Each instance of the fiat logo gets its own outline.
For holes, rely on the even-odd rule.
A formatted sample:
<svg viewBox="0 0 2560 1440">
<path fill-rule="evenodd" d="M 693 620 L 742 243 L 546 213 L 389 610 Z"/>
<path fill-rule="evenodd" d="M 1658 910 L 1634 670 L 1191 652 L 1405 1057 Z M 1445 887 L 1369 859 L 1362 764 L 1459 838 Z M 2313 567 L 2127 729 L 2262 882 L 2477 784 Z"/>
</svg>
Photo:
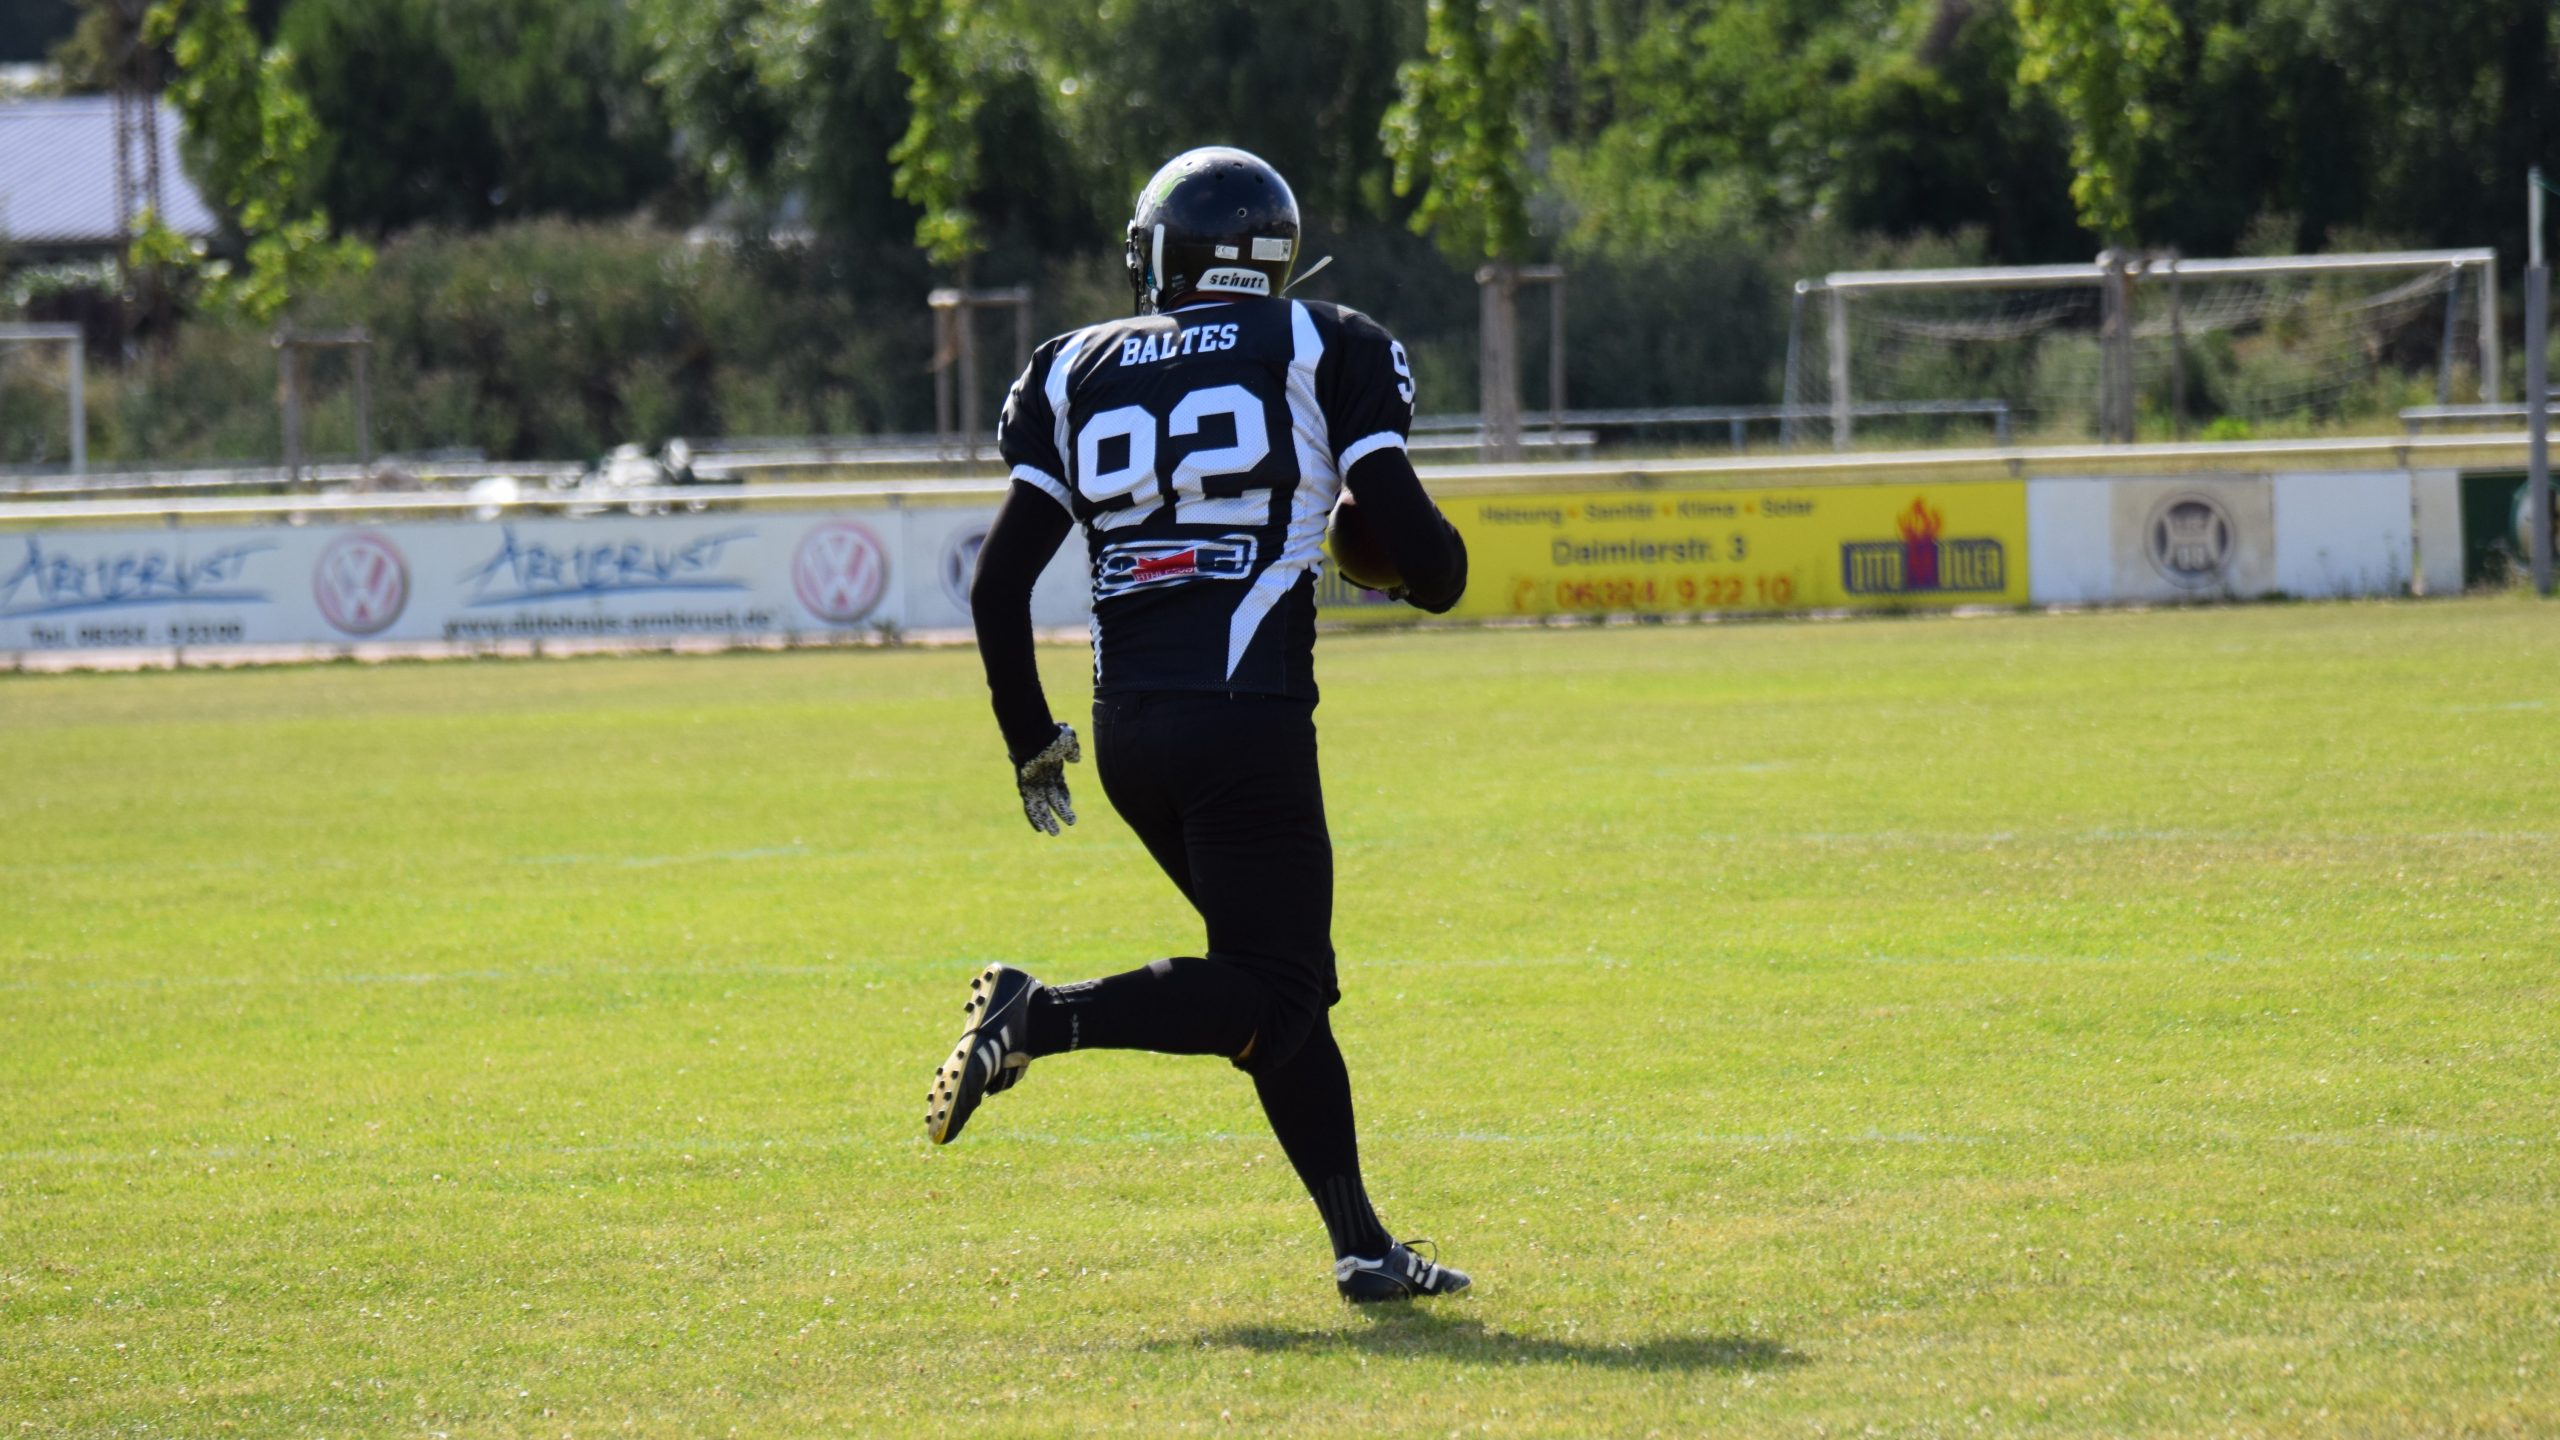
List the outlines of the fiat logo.
<svg viewBox="0 0 2560 1440">
<path fill-rule="evenodd" d="M 807 532 L 797 546 L 792 567 L 795 592 L 805 608 L 813 615 L 832 624 L 847 625 L 861 621 L 877 606 L 885 590 L 889 565 L 882 544 L 866 526 L 849 520 L 823 522 Z"/>
<path fill-rule="evenodd" d="M 389 539 L 375 532 L 355 532 L 335 539 L 321 551 L 313 571 L 313 595 L 324 618 L 340 632 L 353 636 L 374 635 L 392 625 L 402 614 L 409 595 L 409 578 L 405 559 Z"/>
</svg>

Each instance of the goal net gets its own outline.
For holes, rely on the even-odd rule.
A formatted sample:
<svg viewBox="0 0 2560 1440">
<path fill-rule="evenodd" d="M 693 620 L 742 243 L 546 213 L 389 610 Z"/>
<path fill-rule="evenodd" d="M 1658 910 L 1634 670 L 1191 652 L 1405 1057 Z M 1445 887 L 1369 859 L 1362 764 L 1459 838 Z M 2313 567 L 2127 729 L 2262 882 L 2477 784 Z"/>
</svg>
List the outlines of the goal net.
<svg viewBox="0 0 2560 1440">
<path fill-rule="evenodd" d="M 2015 439 L 2053 442 L 2279 435 L 2396 425 L 2401 408 L 2495 396 L 2494 252 L 2484 250 L 2211 260 L 2105 255 L 2096 264 L 1842 273 L 1798 284 L 1785 383 L 1798 443 L 1909 442 L 1985 432 L 1982 417 L 1994 416 Z"/>
</svg>

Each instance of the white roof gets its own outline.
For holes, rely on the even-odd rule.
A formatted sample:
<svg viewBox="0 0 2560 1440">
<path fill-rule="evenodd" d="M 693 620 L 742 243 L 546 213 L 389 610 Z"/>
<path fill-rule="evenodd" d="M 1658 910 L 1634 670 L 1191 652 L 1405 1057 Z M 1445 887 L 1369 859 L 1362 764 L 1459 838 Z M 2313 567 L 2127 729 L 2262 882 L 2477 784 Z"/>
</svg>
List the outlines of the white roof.
<svg viewBox="0 0 2560 1440">
<path fill-rule="evenodd" d="M 0 102 L 0 242 L 36 245 L 115 245 L 122 240 L 116 197 L 116 136 L 113 98 L 101 95 Z M 217 219 L 184 169 L 180 154 L 181 120 L 172 106 L 157 100 L 162 220 L 182 235 L 197 238 L 214 234 Z M 138 188 L 145 170 L 140 135 L 133 137 L 131 174 Z"/>
</svg>

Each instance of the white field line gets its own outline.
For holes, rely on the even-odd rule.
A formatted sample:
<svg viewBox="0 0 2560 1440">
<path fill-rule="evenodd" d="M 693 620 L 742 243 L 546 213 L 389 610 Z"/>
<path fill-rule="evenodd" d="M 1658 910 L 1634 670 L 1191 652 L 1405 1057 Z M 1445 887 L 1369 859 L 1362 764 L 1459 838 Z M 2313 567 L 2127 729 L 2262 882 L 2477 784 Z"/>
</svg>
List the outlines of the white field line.
<svg viewBox="0 0 2560 1440">
<path fill-rule="evenodd" d="M 2560 831 L 2521 829 L 2472 829 L 2423 832 L 2372 832 L 2104 827 L 2055 833 L 2026 830 L 1939 830 L 1698 832 L 1685 838 L 1692 843 L 1767 848 L 1773 846 L 1912 848 L 2168 844 L 2367 848 L 2384 845 L 2460 845 L 2506 843 L 2540 846 L 2560 842 Z M 795 843 L 731 850 L 650 854 L 568 853 L 507 857 L 492 863 L 518 867 L 648 868 L 786 860 L 826 861 L 910 857 L 920 852 L 915 844 L 821 848 Z M 313 871 L 376 872 L 376 865 L 339 856 L 294 855 L 281 858 L 255 856 L 116 861 L 23 861 L 10 867 L 20 874 L 306 872 Z M 1432 842 L 1391 835 L 1335 835 L 1337 851 L 1394 851 L 1428 847 Z M 1135 849 L 1134 837 L 1113 833 L 1102 838 L 1112 848 Z"/>
<path fill-rule="evenodd" d="M 1570 969 L 1605 972 L 1723 967 L 1760 971 L 1773 964 L 1803 969 L 1842 966 L 2267 967 L 2340 964 L 2452 964 L 2530 958 L 2524 955 L 2366 951 L 2295 954 L 2214 952 L 2173 955 L 2063 955 L 2014 952 L 1935 956 L 1856 951 L 1803 955 L 1745 951 L 1700 955 L 1627 956 L 1601 952 L 1528 956 L 1356 957 L 1343 964 L 1346 979 L 1371 992 L 1453 970 Z M 932 983 L 977 972 L 989 959 L 937 957 L 812 964 L 752 964 L 717 966 L 596 965 L 383 972 L 248 973 L 0 980 L 0 994 L 123 992 L 162 990 L 364 987 L 611 982 L 637 979 L 846 978 Z M 1116 962 L 1102 961 L 1092 968 L 1105 971 Z"/>
<path fill-rule="evenodd" d="M 1864 1148 L 1998 1148 L 2167 1155 L 2291 1147 L 2359 1150 L 2548 1148 L 2560 1135 L 2468 1134 L 2430 1130 L 2285 1131 L 2262 1135 L 2225 1130 L 2200 1134 L 2111 1132 L 2102 1136 L 2042 1129 L 2012 1133 L 1816 1129 L 1766 1132 L 1585 1130 L 1527 1135 L 1475 1130 L 1394 1129 L 1374 1132 L 1378 1143 L 1604 1150 L 1714 1147 L 1753 1150 Z M 0 1166 L 107 1167 L 266 1162 L 356 1162 L 402 1166 L 449 1165 L 453 1173 L 434 1178 L 461 1184 L 472 1166 L 500 1157 L 569 1160 L 629 1157 L 687 1160 L 851 1151 L 908 1151 L 926 1159 L 934 1151 L 921 1136 L 847 1133 L 752 1140 L 720 1137 L 667 1138 L 571 1145 L 532 1143 L 444 1147 L 397 1145 L 348 1149 L 294 1145 L 216 1145 L 142 1149 L 37 1149 L 0 1151 Z M 1171 1146 L 1278 1146 L 1267 1132 L 1111 1130 L 1082 1133 L 1035 1129 L 968 1137 L 972 1149 L 1075 1148 L 1157 1148 Z"/>
</svg>

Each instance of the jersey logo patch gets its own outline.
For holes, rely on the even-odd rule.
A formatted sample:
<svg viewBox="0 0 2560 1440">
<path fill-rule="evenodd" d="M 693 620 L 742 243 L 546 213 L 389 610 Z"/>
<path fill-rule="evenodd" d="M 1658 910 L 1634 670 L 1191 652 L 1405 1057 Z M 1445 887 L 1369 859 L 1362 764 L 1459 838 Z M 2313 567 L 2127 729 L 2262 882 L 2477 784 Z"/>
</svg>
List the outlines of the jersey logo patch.
<svg viewBox="0 0 2560 1440">
<path fill-rule="evenodd" d="M 1106 546 L 1098 557 L 1094 589 L 1096 601 L 1140 589 L 1205 580 L 1244 580 L 1251 577 L 1257 552 L 1257 539 L 1247 534 L 1202 540 L 1131 540 Z"/>
</svg>

